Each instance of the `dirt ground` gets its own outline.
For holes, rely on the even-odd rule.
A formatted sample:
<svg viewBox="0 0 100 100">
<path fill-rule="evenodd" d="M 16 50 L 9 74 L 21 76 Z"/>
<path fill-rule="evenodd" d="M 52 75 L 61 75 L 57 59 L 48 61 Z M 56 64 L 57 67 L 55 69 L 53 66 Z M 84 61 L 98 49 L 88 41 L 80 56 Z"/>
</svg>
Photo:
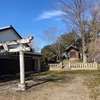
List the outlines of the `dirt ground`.
<svg viewBox="0 0 100 100">
<path fill-rule="evenodd" d="M 9 83 L 11 84 L 0 85 L 0 100 L 92 100 L 89 96 L 89 92 L 90 92 L 88 88 L 83 84 L 84 80 L 87 76 L 78 74 L 66 74 L 64 75 L 59 75 L 48 77 L 44 79 L 38 80 L 31 80 L 27 81 L 28 87 L 29 88 L 25 91 L 23 91 L 15 90 L 15 87 L 17 87 L 17 83 L 15 82 Z"/>
</svg>

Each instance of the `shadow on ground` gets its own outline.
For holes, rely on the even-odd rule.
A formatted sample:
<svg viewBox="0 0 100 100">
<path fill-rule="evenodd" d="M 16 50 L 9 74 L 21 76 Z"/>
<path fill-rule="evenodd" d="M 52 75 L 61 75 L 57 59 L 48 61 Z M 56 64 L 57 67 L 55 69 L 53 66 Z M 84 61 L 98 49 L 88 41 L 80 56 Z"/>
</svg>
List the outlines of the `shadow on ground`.
<svg viewBox="0 0 100 100">
<path fill-rule="evenodd" d="M 38 79 L 29 80 L 27 84 L 27 90 L 35 86 L 36 86 L 47 83 L 47 82 L 50 83 L 48 82 L 58 84 L 68 83 L 71 82 L 74 78 L 74 76 L 72 75 L 66 75 L 58 74 L 54 74 L 56 75 L 52 75 L 48 77 L 42 78 L 38 78 L 40 79 L 36 78 Z M 35 80 L 35 85 L 34 83 Z"/>
</svg>

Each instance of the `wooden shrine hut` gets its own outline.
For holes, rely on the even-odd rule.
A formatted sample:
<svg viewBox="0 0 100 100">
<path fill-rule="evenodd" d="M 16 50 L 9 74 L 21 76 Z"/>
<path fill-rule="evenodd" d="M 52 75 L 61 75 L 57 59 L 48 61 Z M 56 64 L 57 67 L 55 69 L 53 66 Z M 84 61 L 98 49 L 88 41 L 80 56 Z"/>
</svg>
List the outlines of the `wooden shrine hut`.
<svg viewBox="0 0 100 100">
<path fill-rule="evenodd" d="M 79 49 L 75 46 L 71 45 L 70 46 L 66 48 L 66 54 L 68 59 L 71 60 L 78 60 L 80 57 Z"/>
</svg>

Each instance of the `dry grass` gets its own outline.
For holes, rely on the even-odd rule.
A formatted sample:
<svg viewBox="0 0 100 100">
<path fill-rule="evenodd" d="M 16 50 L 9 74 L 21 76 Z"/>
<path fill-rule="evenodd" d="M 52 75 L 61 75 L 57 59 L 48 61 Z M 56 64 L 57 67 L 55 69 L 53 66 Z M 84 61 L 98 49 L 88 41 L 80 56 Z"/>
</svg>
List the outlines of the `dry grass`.
<svg viewBox="0 0 100 100">
<path fill-rule="evenodd" d="M 88 85 L 87 86 L 90 90 L 90 97 L 95 100 L 100 100 L 98 99 L 100 96 L 100 76 L 96 75 L 98 76 L 94 75 L 96 76 L 91 76 L 91 78 L 89 78 L 85 79 L 84 83 L 86 84 L 84 85 Z"/>
</svg>

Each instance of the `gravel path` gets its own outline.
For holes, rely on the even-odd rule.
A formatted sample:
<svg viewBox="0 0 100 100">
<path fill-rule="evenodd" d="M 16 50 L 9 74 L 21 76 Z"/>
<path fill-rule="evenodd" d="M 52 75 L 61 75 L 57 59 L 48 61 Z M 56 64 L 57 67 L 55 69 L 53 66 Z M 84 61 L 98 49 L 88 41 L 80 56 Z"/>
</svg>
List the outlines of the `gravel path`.
<svg viewBox="0 0 100 100">
<path fill-rule="evenodd" d="M 57 87 L 57 83 L 56 86 L 52 87 L 50 87 L 46 89 L 46 87 L 41 91 L 40 92 L 39 94 L 38 92 L 39 97 L 35 100 L 91 100 L 89 97 L 89 91 L 86 87 L 86 86 L 83 85 L 83 78 L 85 77 L 81 76 L 76 76 L 70 81 L 72 82 L 65 83 L 60 85 L 59 83 Z"/>
<path fill-rule="evenodd" d="M 92 100 L 89 97 L 89 91 L 85 85 L 84 87 L 83 81 L 85 77 L 86 76 L 74 75 L 67 75 L 66 78 L 69 77 L 74 77 L 68 82 L 61 83 L 57 82 L 59 83 L 55 82 L 44 82 L 42 85 L 42 83 L 38 85 L 32 87 L 28 90 L 24 92 L 11 90 L 7 91 L 8 92 L 4 95 L 0 95 L 0 100 Z"/>
</svg>

